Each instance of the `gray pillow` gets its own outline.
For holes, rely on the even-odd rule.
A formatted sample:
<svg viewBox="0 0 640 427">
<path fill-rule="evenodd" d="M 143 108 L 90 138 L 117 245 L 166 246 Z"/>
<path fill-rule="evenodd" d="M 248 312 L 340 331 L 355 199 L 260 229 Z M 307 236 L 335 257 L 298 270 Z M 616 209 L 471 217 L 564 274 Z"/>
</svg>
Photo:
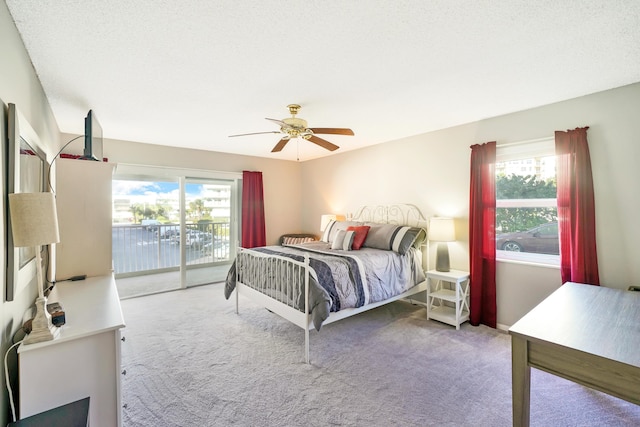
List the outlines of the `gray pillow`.
<svg viewBox="0 0 640 427">
<path fill-rule="evenodd" d="M 345 250 L 349 251 L 352 250 L 352 245 L 355 235 L 355 231 L 338 230 L 334 239 L 332 243 L 331 249 L 340 250 Z"/>
<path fill-rule="evenodd" d="M 399 253 L 405 255 L 411 246 L 418 247 L 426 238 L 426 231 L 421 228 L 395 225 L 391 224 L 369 224 L 370 228 L 363 246 L 366 247 L 387 250 L 391 250 Z"/>
<path fill-rule="evenodd" d="M 362 222 L 350 221 L 339 221 L 331 220 L 325 229 L 321 240 L 328 243 L 332 243 L 334 241 L 336 234 L 339 230 L 346 230 L 350 226 L 355 226 L 362 225 Z"/>
</svg>

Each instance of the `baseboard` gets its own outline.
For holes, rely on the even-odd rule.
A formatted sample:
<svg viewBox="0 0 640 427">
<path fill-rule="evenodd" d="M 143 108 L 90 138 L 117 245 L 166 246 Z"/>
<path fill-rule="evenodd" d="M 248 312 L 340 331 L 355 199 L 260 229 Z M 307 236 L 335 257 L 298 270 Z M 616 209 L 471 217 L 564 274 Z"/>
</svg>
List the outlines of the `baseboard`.
<svg viewBox="0 0 640 427">
<path fill-rule="evenodd" d="M 504 332 L 508 332 L 508 329 L 511 327 L 508 325 L 506 325 L 498 323 L 496 326 L 496 330 L 497 329 Z"/>
</svg>

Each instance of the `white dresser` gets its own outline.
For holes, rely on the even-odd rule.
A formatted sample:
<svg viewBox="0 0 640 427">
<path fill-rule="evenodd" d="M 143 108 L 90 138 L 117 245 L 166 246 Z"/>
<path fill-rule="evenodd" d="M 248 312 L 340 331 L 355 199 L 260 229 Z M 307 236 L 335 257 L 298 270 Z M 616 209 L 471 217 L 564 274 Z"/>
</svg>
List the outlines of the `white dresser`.
<svg viewBox="0 0 640 427">
<path fill-rule="evenodd" d="M 121 330 L 125 325 L 115 281 L 112 275 L 87 278 L 81 281 L 57 283 L 47 302 L 60 302 L 65 312 L 66 324 L 61 327 L 59 337 L 52 341 L 19 346 L 19 416 L 23 418 L 90 396 L 90 423 L 92 427 L 121 426 L 121 399 L 120 392 L 121 360 L 120 356 Z"/>
</svg>

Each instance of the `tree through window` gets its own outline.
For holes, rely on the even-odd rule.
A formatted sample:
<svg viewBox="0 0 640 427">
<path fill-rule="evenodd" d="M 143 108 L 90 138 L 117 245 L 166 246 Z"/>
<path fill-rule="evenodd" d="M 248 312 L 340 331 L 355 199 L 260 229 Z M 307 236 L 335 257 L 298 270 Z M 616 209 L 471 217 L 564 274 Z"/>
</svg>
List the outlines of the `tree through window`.
<svg viewBox="0 0 640 427">
<path fill-rule="evenodd" d="M 498 258 L 547 263 L 558 263 L 559 241 L 557 222 L 557 197 L 554 148 L 553 139 L 504 146 L 497 149 L 496 178 L 496 247 Z"/>
</svg>

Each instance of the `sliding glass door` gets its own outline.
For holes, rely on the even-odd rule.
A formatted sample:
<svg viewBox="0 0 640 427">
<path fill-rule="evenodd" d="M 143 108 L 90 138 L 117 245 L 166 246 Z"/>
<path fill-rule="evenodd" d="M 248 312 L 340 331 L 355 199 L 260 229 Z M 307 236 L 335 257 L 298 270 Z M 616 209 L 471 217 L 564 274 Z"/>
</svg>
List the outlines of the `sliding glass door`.
<svg viewBox="0 0 640 427">
<path fill-rule="evenodd" d="M 179 209 L 179 180 L 170 181 L 157 179 L 151 177 L 137 177 L 133 179 L 113 179 L 112 184 L 112 255 L 115 278 L 130 279 L 122 281 L 123 286 L 118 288 L 121 298 L 177 289 L 182 287 L 177 273 L 180 266 L 180 248 L 175 237 L 179 235 L 180 224 Z"/>
<path fill-rule="evenodd" d="M 112 237 L 114 270 L 121 298 L 141 295 L 223 281 L 234 258 L 238 240 L 238 188 L 241 176 L 237 174 L 221 174 L 226 176 L 216 177 L 213 172 L 163 169 L 135 166 L 119 165 L 113 181 L 113 233 Z"/>
<path fill-rule="evenodd" d="M 185 180 L 185 218 L 186 232 L 184 241 L 186 260 L 185 266 L 186 286 L 191 286 L 222 281 L 226 276 L 232 257 L 235 253 L 235 243 L 237 239 L 231 237 L 236 235 L 235 206 L 236 182 L 227 180 L 199 179 L 190 178 Z"/>
</svg>

